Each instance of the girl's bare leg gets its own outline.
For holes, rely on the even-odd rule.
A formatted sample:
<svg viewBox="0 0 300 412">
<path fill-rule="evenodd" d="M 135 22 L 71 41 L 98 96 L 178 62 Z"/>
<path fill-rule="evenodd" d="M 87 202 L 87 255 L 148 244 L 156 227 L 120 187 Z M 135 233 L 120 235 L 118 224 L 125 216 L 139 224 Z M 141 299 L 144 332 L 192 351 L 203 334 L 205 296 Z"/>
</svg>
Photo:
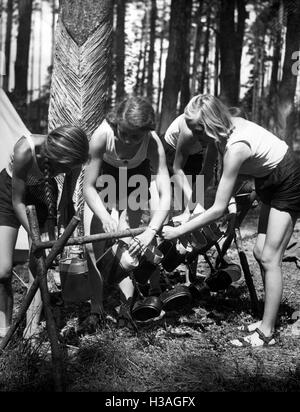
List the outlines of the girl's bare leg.
<svg viewBox="0 0 300 412">
<path fill-rule="evenodd" d="M 0 250 L 0 337 L 6 336 L 5 335 L 12 323 L 13 303 L 12 278 L 13 254 L 17 238 L 18 229 L 12 227 L 4 226 L 0 226 L 0 238 L 2 242 Z"/>
</svg>

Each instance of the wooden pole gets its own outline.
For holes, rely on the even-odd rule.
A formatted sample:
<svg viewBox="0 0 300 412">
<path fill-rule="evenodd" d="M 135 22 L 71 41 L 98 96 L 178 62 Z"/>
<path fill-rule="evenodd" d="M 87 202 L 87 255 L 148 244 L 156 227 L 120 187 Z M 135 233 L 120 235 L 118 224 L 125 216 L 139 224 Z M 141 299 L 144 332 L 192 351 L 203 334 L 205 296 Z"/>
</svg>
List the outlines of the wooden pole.
<svg viewBox="0 0 300 412">
<path fill-rule="evenodd" d="M 243 248 L 241 233 L 239 228 L 236 228 L 235 231 L 235 238 L 234 238 L 239 257 L 243 272 L 246 284 L 249 291 L 252 310 L 254 316 L 260 319 L 261 313 L 259 303 L 256 292 L 249 266 L 246 255 Z"/>
<path fill-rule="evenodd" d="M 23 301 L 17 314 L 14 322 L 0 344 L 0 351 L 4 350 L 10 341 L 13 335 L 22 322 L 31 303 L 35 295 L 39 285 L 39 280 L 37 276 L 33 282 L 26 295 Z M 55 242 L 46 259 L 45 265 L 47 269 L 50 267 L 53 261 L 62 251 L 67 241 L 81 220 L 76 216 L 74 216 L 69 223 L 61 237 Z"/>
<path fill-rule="evenodd" d="M 30 252 L 29 268 L 38 280 L 39 288 L 40 288 L 46 322 L 47 333 L 50 341 L 51 349 L 54 382 L 55 392 L 62 392 L 64 388 L 62 352 L 59 342 L 59 337 L 53 313 L 51 308 L 50 297 L 47 284 L 47 275 L 46 258 L 44 252 L 34 253 Z M 32 241 L 35 243 L 41 241 L 38 221 L 35 208 L 34 206 L 28 206 L 26 210 L 29 223 Z"/>
<path fill-rule="evenodd" d="M 128 237 L 132 236 L 133 237 L 139 235 L 145 231 L 146 227 L 139 227 L 141 228 L 130 229 L 109 233 L 103 233 L 86 236 L 83 236 L 69 239 L 66 243 L 67 246 L 72 245 L 79 245 L 114 239 Z M 50 248 L 54 246 L 55 241 L 48 241 L 42 242 L 37 240 L 34 245 L 34 252 L 44 249 Z"/>
</svg>

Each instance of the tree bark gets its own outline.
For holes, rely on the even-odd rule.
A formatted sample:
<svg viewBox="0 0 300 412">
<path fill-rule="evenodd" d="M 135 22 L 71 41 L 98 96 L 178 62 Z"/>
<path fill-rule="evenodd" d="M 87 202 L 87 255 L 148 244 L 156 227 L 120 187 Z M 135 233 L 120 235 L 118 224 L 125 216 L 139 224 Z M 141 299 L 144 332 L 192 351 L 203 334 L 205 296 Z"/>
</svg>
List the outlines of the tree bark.
<svg viewBox="0 0 300 412">
<path fill-rule="evenodd" d="M 55 56 L 50 95 L 49 118 L 49 129 L 52 130 L 61 124 L 72 124 L 82 127 L 89 137 L 103 120 L 107 109 L 109 78 L 111 63 L 112 46 L 113 12 L 111 0 L 77 0 L 75 8 L 73 0 L 61 0 L 61 10 L 56 31 L 56 39 Z M 77 182 L 73 199 L 77 213 L 81 215 L 83 208 L 83 198 L 82 194 L 83 172 Z M 68 210 L 68 204 L 62 206 L 63 210 Z M 77 177 L 75 175 L 71 187 Z M 65 219 L 67 223 L 70 216 Z"/>
<path fill-rule="evenodd" d="M 219 12 L 217 12 L 216 19 L 216 23 L 215 42 L 215 49 L 214 68 L 214 95 L 217 96 L 219 95 L 219 76 L 220 56 L 220 36 L 219 29 L 220 29 L 219 25 L 219 21 L 220 15 L 219 17 Z"/>
<path fill-rule="evenodd" d="M 148 68 L 147 91 L 147 97 L 151 104 L 153 103 L 153 74 L 155 58 L 155 50 L 156 30 L 157 8 L 156 0 L 151 0 L 151 5 L 150 28 L 150 42 L 149 55 Z"/>
<path fill-rule="evenodd" d="M 236 0 L 238 16 L 237 28 L 235 38 L 235 59 L 236 75 L 236 79 L 235 81 L 238 89 L 237 94 L 238 92 L 237 100 L 239 101 L 240 86 L 241 70 L 241 62 L 244 42 L 245 26 L 246 19 L 248 14 L 247 15 L 245 4 L 246 6 L 246 0 Z"/>
<path fill-rule="evenodd" d="M 221 79 L 221 97 L 224 102 L 230 105 L 237 105 L 239 101 L 240 83 L 240 70 L 242 49 L 244 36 L 245 22 L 247 15 L 245 7 L 245 0 L 221 0 L 220 23 L 220 44 L 221 66 L 220 81 Z M 235 23 L 235 18 L 236 6 L 237 5 L 238 17 L 237 26 Z"/>
<path fill-rule="evenodd" d="M 180 113 L 183 112 L 190 99 L 191 94 L 190 91 L 190 69 L 191 33 L 192 6 L 192 2 L 188 2 L 186 6 L 184 18 L 186 25 L 185 31 L 187 34 L 186 39 L 186 43 L 184 55 L 182 78 L 181 82 L 180 99 Z"/>
<path fill-rule="evenodd" d="M 269 94 L 269 100 L 271 101 L 273 96 L 278 92 L 278 75 L 280 62 L 281 54 L 281 48 L 282 44 L 281 37 L 281 31 L 277 30 L 274 41 L 274 50 L 272 60 L 272 69 L 270 85 Z"/>
<path fill-rule="evenodd" d="M 6 24 L 5 45 L 5 75 L 3 81 L 3 89 L 7 92 L 9 87 L 10 67 L 11 45 L 12 30 L 13 12 L 13 8 L 14 0 L 8 0 L 7 5 L 7 17 Z"/>
<path fill-rule="evenodd" d="M 203 57 L 202 66 L 201 80 L 199 90 L 200 93 L 204 93 L 205 83 L 207 70 L 208 60 L 209 49 L 210 33 L 211 12 L 210 8 L 207 11 L 207 18 L 206 27 L 205 40 L 204 53 Z"/>
<path fill-rule="evenodd" d="M 120 100 L 124 98 L 125 90 L 125 22 L 126 4 L 126 0 L 117 0 L 117 16 L 116 39 L 116 53 L 115 57 L 116 65 L 116 101 Z"/>
<path fill-rule="evenodd" d="M 297 83 L 297 73 L 294 73 L 293 68 L 294 63 L 293 56 L 294 52 L 300 50 L 300 3 L 293 0 L 287 0 L 284 4 L 285 8 L 286 6 L 287 14 L 286 48 L 284 62 L 282 79 L 279 88 L 277 117 L 279 129 L 279 133 L 287 142 L 291 147 L 293 143 L 294 127 L 295 120 L 294 111 L 294 102 Z"/>
<path fill-rule="evenodd" d="M 193 64 L 193 69 L 191 87 L 191 94 L 195 94 L 197 86 L 198 75 L 198 71 L 200 59 L 201 36 L 202 34 L 202 27 L 201 20 L 204 1 L 200 0 L 196 16 L 196 22 L 195 43 L 194 49 Z"/>
<path fill-rule="evenodd" d="M 56 45 L 49 114 L 49 128 L 52 129 L 63 123 L 73 123 L 83 127 L 89 136 L 101 122 L 105 116 L 112 45 L 112 13 L 111 0 L 77 0 L 75 8 L 73 0 L 61 0 L 61 11 L 56 31 Z"/>
<path fill-rule="evenodd" d="M 17 50 L 15 66 L 15 86 L 14 90 L 15 98 L 19 101 L 21 105 L 25 105 L 26 103 L 28 88 L 28 74 L 29 58 L 30 40 L 31 26 L 32 6 L 33 0 L 19 0 L 18 4 L 19 8 L 19 24 L 17 40 Z"/>
<path fill-rule="evenodd" d="M 55 39 L 55 30 L 56 12 L 56 0 L 52 0 L 51 10 L 52 14 L 51 31 L 51 65 L 53 69 L 54 59 Z"/>
<path fill-rule="evenodd" d="M 164 14 L 163 17 L 163 21 L 161 30 L 160 35 L 160 46 L 158 70 L 158 83 L 157 102 L 156 112 L 157 116 L 160 110 L 161 97 L 162 91 L 162 63 L 163 55 L 164 47 L 163 49 L 164 41 L 165 23 Z"/>
<path fill-rule="evenodd" d="M 164 134 L 167 128 L 177 115 L 177 108 L 178 96 L 180 89 L 183 69 L 180 62 L 184 61 L 184 56 L 187 36 L 186 27 L 186 22 L 183 17 L 185 14 L 185 9 L 192 0 L 172 0 L 171 7 L 170 27 L 169 38 L 169 47 L 166 65 L 166 73 L 164 83 L 161 120 L 159 130 L 160 134 Z"/>
<path fill-rule="evenodd" d="M 145 13 L 145 14 L 142 21 L 142 27 L 140 43 L 140 47 L 138 61 L 138 65 L 136 77 L 136 83 L 134 87 L 134 92 L 137 94 L 142 94 L 141 91 L 141 81 L 142 83 L 141 75 L 143 68 L 142 63 L 143 65 L 143 61 L 144 51 L 146 47 L 147 38 L 146 27 L 147 17 L 147 13 Z"/>
</svg>

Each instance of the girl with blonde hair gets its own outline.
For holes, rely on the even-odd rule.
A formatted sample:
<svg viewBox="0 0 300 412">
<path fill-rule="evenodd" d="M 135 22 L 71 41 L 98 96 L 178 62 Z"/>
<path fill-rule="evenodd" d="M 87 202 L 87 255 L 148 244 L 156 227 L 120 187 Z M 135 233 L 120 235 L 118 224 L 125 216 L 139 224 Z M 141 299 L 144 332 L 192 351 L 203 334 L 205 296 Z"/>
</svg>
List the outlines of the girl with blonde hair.
<svg viewBox="0 0 300 412">
<path fill-rule="evenodd" d="M 223 103 L 215 97 L 210 95 L 199 95 L 192 99 L 185 111 L 185 116 L 188 127 L 194 130 L 205 131 L 204 139 L 208 142 L 214 142 L 223 159 L 223 168 L 214 203 L 207 211 L 176 228 L 167 226 L 163 227 L 163 235 L 165 239 L 173 239 L 202 227 L 218 219 L 225 213 L 237 179 L 239 175 L 252 176 L 255 180 L 256 191 L 262 203 L 258 227 L 258 234 L 254 250 L 254 255 L 260 267 L 265 287 L 265 300 L 264 311 L 262 320 L 248 326 L 247 331 L 251 334 L 245 338 L 232 341 L 232 345 L 241 346 L 247 345 L 254 346 L 275 345 L 274 330 L 283 290 L 281 264 L 283 255 L 292 234 L 295 223 L 300 212 L 300 165 L 298 160 L 285 142 L 281 140 L 270 132 L 256 124 L 240 117 L 234 117 Z"/>
</svg>

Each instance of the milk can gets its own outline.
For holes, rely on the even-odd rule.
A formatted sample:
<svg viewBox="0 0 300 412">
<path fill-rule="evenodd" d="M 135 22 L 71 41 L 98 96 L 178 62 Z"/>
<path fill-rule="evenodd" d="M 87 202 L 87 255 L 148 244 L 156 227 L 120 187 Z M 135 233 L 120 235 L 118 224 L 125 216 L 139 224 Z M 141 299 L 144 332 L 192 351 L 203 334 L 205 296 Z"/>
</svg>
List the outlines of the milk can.
<svg viewBox="0 0 300 412">
<path fill-rule="evenodd" d="M 88 269 L 87 260 L 81 256 L 80 250 L 74 248 L 74 250 L 70 249 L 69 257 L 60 260 L 59 265 L 61 281 L 62 293 L 62 297 L 65 302 L 70 303 L 77 303 L 86 301 L 90 299 L 91 295 L 91 291 L 88 276 Z"/>
</svg>

